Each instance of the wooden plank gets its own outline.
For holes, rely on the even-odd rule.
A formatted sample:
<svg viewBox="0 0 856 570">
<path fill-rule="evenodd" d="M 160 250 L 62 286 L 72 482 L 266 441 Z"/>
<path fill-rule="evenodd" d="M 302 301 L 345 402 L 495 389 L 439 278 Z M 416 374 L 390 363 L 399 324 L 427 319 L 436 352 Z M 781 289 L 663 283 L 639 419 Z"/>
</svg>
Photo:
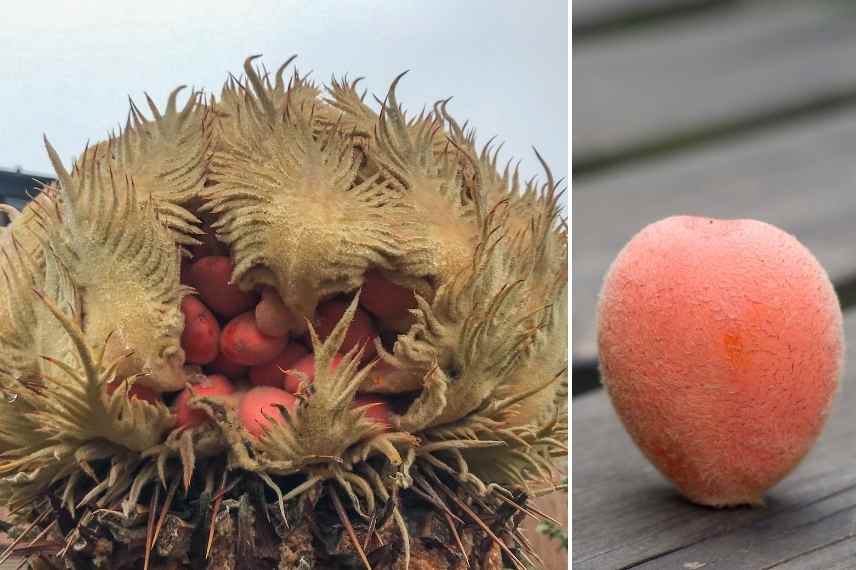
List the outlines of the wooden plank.
<svg viewBox="0 0 856 570">
<path fill-rule="evenodd" d="M 720 144 L 667 161 L 660 161 L 623 169 L 607 176 L 588 179 L 574 184 L 574 211 L 573 228 L 574 244 L 572 258 L 573 301 L 573 356 L 575 360 L 593 359 L 596 355 L 595 314 L 596 297 L 609 265 L 626 242 L 645 225 L 671 215 L 690 214 L 722 218 L 757 218 L 781 227 L 795 235 L 813 252 L 836 281 L 856 273 L 856 222 L 856 112 L 830 114 L 821 120 L 801 121 L 725 144 Z"/>
<path fill-rule="evenodd" d="M 718 570 L 738 568 L 763 568 L 778 567 L 782 564 L 798 563 L 800 568 L 810 560 L 822 560 L 826 557 L 823 551 L 827 546 L 840 545 L 850 550 L 851 568 L 856 554 L 856 527 L 852 524 L 856 510 L 856 484 L 848 488 L 808 505 L 797 505 L 793 509 L 775 513 L 744 528 L 697 543 L 642 564 L 637 568 L 650 570 L 683 569 L 690 565 L 708 570 Z"/>
<path fill-rule="evenodd" d="M 683 14 L 688 12 L 723 3 L 723 0 L 573 0 L 573 30 L 575 38 L 581 34 L 595 34 L 600 32 L 622 28 L 642 22 L 651 23 L 671 16 Z"/>
<path fill-rule="evenodd" d="M 635 30 L 575 44 L 573 59 L 574 87 L 574 125 L 573 148 L 576 171 L 617 156 L 642 152 L 646 147 L 669 148 L 709 134 L 726 125 L 728 129 L 739 129 L 741 124 L 757 122 L 761 117 L 845 102 L 856 106 L 856 66 L 849 65 L 856 57 L 856 12 L 840 2 L 793 2 L 735 2 L 722 9 Z"/>
<path fill-rule="evenodd" d="M 854 563 L 854 546 L 851 539 L 847 538 L 833 543 L 821 549 L 802 556 L 796 556 L 775 566 L 776 570 L 852 570 Z"/>
<path fill-rule="evenodd" d="M 778 563 L 795 568 L 811 568 L 810 562 L 844 560 L 849 553 L 851 569 L 856 552 L 856 526 L 852 523 L 856 514 L 856 456 L 851 449 L 856 430 L 850 411 L 856 404 L 856 354 L 850 353 L 845 368 L 847 372 L 824 433 L 815 448 L 797 470 L 769 492 L 766 507 L 717 510 L 700 507 L 683 500 L 643 457 L 623 429 L 603 390 L 573 400 L 572 496 L 573 568 L 602 570 L 631 567 L 666 569 L 709 568 L 766 568 Z M 856 336 L 856 312 L 845 317 L 845 336 Z"/>
</svg>

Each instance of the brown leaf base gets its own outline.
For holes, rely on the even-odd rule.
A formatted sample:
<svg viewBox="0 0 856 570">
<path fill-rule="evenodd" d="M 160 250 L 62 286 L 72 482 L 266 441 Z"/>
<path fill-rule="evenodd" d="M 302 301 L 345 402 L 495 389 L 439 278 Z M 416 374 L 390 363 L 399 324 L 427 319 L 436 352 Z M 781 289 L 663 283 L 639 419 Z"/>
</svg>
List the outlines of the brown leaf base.
<svg viewBox="0 0 856 570">
<path fill-rule="evenodd" d="M 211 510 L 201 507 L 187 518 L 187 513 L 171 512 L 167 514 L 150 556 L 150 570 L 310 570 L 361 569 L 365 567 L 328 497 L 314 493 L 286 505 L 287 520 L 283 522 L 278 503 L 256 502 L 248 491 L 236 498 L 222 501 L 214 523 L 213 541 L 208 552 Z M 401 495 L 401 509 L 410 534 L 410 570 L 500 570 L 514 566 L 505 560 L 498 544 L 463 512 L 451 506 L 452 512 L 462 520 L 452 521 L 461 540 L 459 544 L 444 513 L 405 490 Z M 102 509 L 85 513 L 77 523 L 78 536 L 63 558 L 45 553 L 31 557 L 30 568 L 40 570 L 108 568 L 112 570 L 144 569 L 148 514 L 142 509 L 126 518 L 120 511 Z M 401 532 L 390 509 L 377 513 L 378 520 L 371 538 L 367 539 L 370 523 L 351 511 L 349 517 L 373 570 L 405 570 L 405 550 Z M 498 537 L 515 550 L 510 534 L 520 522 L 518 511 L 484 501 L 468 501 L 470 507 Z M 51 539 L 52 544 L 63 543 L 62 536 L 58 534 Z M 73 522 L 67 517 L 62 517 L 65 526 Z"/>
</svg>

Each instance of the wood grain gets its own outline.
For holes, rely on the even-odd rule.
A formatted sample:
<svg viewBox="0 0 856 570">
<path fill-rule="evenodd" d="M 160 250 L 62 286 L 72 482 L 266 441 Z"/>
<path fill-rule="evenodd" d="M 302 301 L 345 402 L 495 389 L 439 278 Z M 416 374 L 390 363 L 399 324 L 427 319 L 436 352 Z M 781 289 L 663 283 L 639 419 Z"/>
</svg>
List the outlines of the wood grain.
<svg viewBox="0 0 856 570">
<path fill-rule="evenodd" d="M 720 3 L 722 0 L 573 0 L 573 25 L 575 34 L 580 29 L 588 30 L 594 28 L 601 29 L 624 23 L 637 21 L 641 19 L 653 19 L 707 5 Z"/>
<path fill-rule="evenodd" d="M 663 162 L 656 162 L 616 171 L 607 176 L 588 179 L 574 185 L 574 202 L 572 271 L 573 289 L 573 359 L 591 359 L 596 356 L 595 309 L 597 294 L 609 265 L 626 242 L 646 225 L 670 215 L 687 214 L 724 218 L 756 218 L 776 225 L 793 234 L 811 250 L 835 280 L 842 280 L 856 273 L 856 222 L 856 112 L 831 114 L 822 120 L 799 121 L 727 144 L 719 144 Z"/>
<path fill-rule="evenodd" d="M 784 1 L 732 3 L 714 12 L 709 11 L 616 35 L 611 34 L 575 45 L 573 57 L 574 92 L 573 125 L 573 153 L 576 166 L 653 145 L 667 144 L 672 139 L 690 138 L 725 123 L 738 128 L 740 123 L 783 110 L 796 109 L 849 96 L 856 102 L 856 66 L 850 65 L 856 56 L 856 9 L 844 2 L 816 2 Z M 575 6 L 575 13 L 586 7 Z"/>
<path fill-rule="evenodd" d="M 573 564 L 575 569 L 651 568 L 655 569 L 736 568 L 852 568 L 856 559 L 856 453 L 852 453 L 856 429 L 851 410 L 856 406 L 856 355 L 851 351 L 845 367 L 847 372 L 824 433 L 815 448 L 797 470 L 769 492 L 766 508 L 710 509 L 696 506 L 682 499 L 643 457 L 624 431 L 603 390 L 573 400 L 572 491 Z M 845 337 L 856 338 L 856 312 L 845 317 Z"/>
</svg>

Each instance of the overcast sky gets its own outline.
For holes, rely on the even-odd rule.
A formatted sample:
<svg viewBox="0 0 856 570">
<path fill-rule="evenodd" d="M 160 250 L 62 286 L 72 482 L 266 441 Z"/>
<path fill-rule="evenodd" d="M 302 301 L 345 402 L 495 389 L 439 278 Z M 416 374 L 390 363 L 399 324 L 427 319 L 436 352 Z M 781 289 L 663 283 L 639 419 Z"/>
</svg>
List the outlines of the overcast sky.
<svg viewBox="0 0 856 570">
<path fill-rule="evenodd" d="M 523 175 L 541 174 L 531 147 L 538 147 L 557 177 L 568 177 L 568 67 L 567 0 L 524 0 L 244 1 L 235 0 L 112 2 L 98 0 L 56 1 L 25 1 L 4 4 L 0 46 L 0 166 L 52 173 L 40 136 L 45 132 L 65 161 L 79 154 L 87 140 L 97 141 L 126 117 L 129 95 L 142 103 L 145 90 L 161 104 L 171 89 L 183 83 L 218 93 L 228 71 L 239 74 L 246 55 L 261 53 L 267 69 L 274 69 L 289 56 L 297 53 L 296 68 L 326 84 L 331 75 L 365 76 L 363 86 L 381 98 L 398 72 L 412 70 L 399 85 L 399 101 L 415 112 L 441 98 L 455 96 L 448 109 L 460 122 L 469 119 L 482 143 L 494 135 L 506 144 L 500 156 L 520 158 Z"/>
</svg>

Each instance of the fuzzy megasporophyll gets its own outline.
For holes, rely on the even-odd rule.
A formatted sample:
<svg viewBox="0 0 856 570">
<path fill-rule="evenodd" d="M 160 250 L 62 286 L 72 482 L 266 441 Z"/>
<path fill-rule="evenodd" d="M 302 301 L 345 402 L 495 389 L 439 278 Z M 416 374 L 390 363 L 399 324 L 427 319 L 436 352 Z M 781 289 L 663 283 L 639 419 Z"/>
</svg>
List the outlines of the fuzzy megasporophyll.
<svg viewBox="0 0 856 570">
<path fill-rule="evenodd" d="M 194 92 L 179 106 L 177 88 L 161 110 L 150 98 L 147 114 L 132 103 L 126 126 L 67 165 L 45 141 L 58 178 L 19 212 L 7 206 L 12 222 L 1 230 L 0 359 L 0 496 L 35 568 L 407 568 L 524 568 L 538 565 L 517 528 L 530 496 L 553 489 L 556 463 L 567 454 L 567 227 L 559 206 L 561 190 L 545 165 L 545 183 L 521 182 L 515 169 L 496 165 L 498 148 L 475 148 L 475 134 L 449 116 L 446 100 L 417 115 L 407 115 L 395 96 L 397 77 L 383 100 L 367 101 L 356 81 L 334 80 L 323 88 L 294 73 L 265 73 L 247 59 L 243 77 L 229 79 L 218 97 Z"/>
</svg>

